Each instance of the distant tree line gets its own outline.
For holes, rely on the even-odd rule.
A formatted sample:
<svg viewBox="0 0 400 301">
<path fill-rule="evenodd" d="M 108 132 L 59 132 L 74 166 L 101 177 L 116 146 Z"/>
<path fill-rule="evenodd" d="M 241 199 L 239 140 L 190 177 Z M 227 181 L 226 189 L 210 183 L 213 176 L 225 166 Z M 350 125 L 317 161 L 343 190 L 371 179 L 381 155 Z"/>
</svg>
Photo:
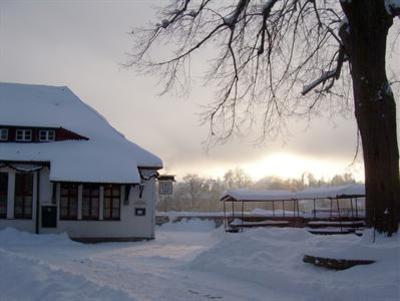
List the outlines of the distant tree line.
<svg viewBox="0 0 400 301">
<path fill-rule="evenodd" d="M 182 180 L 174 183 L 174 190 L 172 196 L 161 196 L 157 206 L 157 211 L 222 211 L 222 205 L 219 199 L 224 191 L 228 189 L 235 189 L 246 188 L 256 190 L 281 190 L 281 189 L 293 191 L 303 189 L 307 187 L 334 186 L 357 183 L 351 173 L 338 174 L 328 180 L 322 179 L 317 179 L 312 173 L 304 172 L 300 178 L 289 178 L 285 179 L 275 176 L 271 176 L 265 177 L 257 181 L 253 181 L 247 173 L 241 169 L 236 169 L 227 171 L 222 178 L 217 179 L 202 177 L 196 174 L 188 174 L 182 178 Z M 263 208 L 262 204 L 255 205 L 254 204 L 245 206 L 248 211 L 257 207 Z"/>
</svg>

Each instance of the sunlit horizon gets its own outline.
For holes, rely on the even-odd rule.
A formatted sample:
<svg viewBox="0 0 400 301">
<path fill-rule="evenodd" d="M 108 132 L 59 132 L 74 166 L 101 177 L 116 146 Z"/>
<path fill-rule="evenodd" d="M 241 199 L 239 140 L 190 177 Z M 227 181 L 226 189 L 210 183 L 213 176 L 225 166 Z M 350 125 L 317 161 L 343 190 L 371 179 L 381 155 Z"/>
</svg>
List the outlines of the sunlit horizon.
<svg viewBox="0 0 400 301">
<path fill-rule="evenodd" d="M 300 178 L 305 173 L 310 173 L 317 179 L 330 179 L 336 175 L 342 175 L 346 173 L 350 173 L 356 181 L 360 182 L 364 181 L 364 172 L 362 164 L 358 161 L 353 165 L 351 161 L 341 160 L 326 160 L 294 154 L 286 152 L 277 152 L 263 157 L 257 160 L 246 162 L 238 162 L 235 164 L 229 164 L 223 163 L 219 164 L 215 162 L 208 165 L 204 163 L 198 166 L 194 165 L 190 166 L 180 166 L 180 168 L 168 168 L 162 171 L 164 173 L 174 174 L 178 180 L 182 180 L 183 177 L 188 174 L 196 174 L 202 177 L 217 179 L 222 179 L 225 173 L 230 170 L 239 169 L 243 170 L 253 181 L 257 181 L 263 178 L 274 176 L 283 179 L 291 179 Z"/>
</svg>

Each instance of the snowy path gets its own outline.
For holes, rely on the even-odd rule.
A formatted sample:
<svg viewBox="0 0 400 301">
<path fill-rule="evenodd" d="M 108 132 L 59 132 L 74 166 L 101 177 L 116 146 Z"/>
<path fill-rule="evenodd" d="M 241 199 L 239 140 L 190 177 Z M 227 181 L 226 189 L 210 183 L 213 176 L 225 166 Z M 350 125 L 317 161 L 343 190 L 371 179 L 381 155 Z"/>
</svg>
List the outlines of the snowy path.
<svg viewBox="0 0 400 301">
<path fill-rule="evenodd" d="M 113 243 L 90 245 L 75 243 L 60 235 L 36 236 L 11 230 L 0 231 L 0 300 L 138 300 L 142 301 L 221 300 L 243 301 L 250 300 L 331 300 L 398 300 L 400 277 L 400 244 L 397 238 L 381 245 L 366 248 L 362 239 L 351 236 L 331 238 L 310 235 L 306 231 L 295 229 L 256 229 L 237 234 L 227 234 L 220 230 L 213 230 L 211 224 L 195 222 L 190 225 L 166 225 L 157 230 L 157 240 L 135 243 Z M 390 258 L 379 265 L 368 267 L 358 267 L 342 272 L 325 271 L 302 263 L 301 258 L 304 252 L 326 253 L 333 245 L 338 250 L 349 249 L 352 256 L 359 254 L 364 257 Z"/>
<path fill-rule="evenodd" d="M 209 248 L 216 242 L 216 238 L 211 236 L 209 232 L 189 232 L 159 231 L 156 240 L 148 242 L 134 243 L 114 243 L 91 245 L 87 245 L 70 242 L 46 242 L 46 247 L 39 243 L 26 243 L 20 244 L 16 240 L 4 246 L 0 244 L 0 265 L 3 271 L 11 272 L 10 277 L 11 283 L 0 281 L 0 290 L 6 293 L 4 299 L 0 295 L 0 300 L 13 300 L 11 296 L 17 300 L 94 300 L 99 297 L 103 300 L 230 300 L 264 300 L 263 296 L 268 295 L 277 300 L 278 296 L 256 285 L 233 280 L 222 276 L 188 270 L 186 266 L 196 255 Z M 31 292 L 32 299 L 26 299 L 26 291 L 19 291 L 19 287 L 14 284 L 16 279 L 32 279 L 22 285 Z M 283 300 L 281 292 L 278 299 Z"/>
</svg>

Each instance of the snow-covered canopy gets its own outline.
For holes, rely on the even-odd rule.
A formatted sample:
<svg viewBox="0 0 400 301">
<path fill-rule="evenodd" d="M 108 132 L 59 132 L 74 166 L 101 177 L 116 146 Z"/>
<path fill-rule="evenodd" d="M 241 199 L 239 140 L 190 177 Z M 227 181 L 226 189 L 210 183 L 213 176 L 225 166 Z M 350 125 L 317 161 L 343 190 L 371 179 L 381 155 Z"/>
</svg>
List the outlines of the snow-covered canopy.
<svg viewBox="0 0 400 301">
<path fill-rule="evenodd" d="M 310 187 L 305 189 L 301 191 L 295 192 L 295 198 L 304 200 L 307 199 L 318 199 L 337 198 L 360 197 L 365 196 L 365 184 L 351 184 L 349 185 L 336 186 L 318 187 Z"/>
<path fill-rule="evenodd" d="M 260 202 L 264 201 L 285 200 L 289 200 L 293 199 L 293 193 L 289 191 L 283 190 L 273 190 L 253 191 L 245 189 L 239 189 L 235 190 L 228 190 L 222 194 L 221 200 L 237 201 L 254 202 L 260 201 Z"/>
<path fill-rule="evenodd" d="M 232 190 L 227 190 L 221 197 L 221 201 L 246 202 L 265 202 L 272 201 L 295 200 L 320 199 L 339 198 L 361 197 L 365 196 L 365 186 L 362 184 L 349 184 L 351 185 L 336 186 L 310 187 L 300 191 L 294 192 L 283 190 L 275 190 L 253 191 L 244 189 Z"/>
<path fill-rule="evenodd" d="M 162 161 L 156 156 L 128 140 L 110 125 L 103 116 L 80 100 L 73 92 L 66 87 L 4 83 L 0 83 L 0 125 L 15 126 L 45 127 L 64 128 L 90 139 L 89 140 L 63 141 L 44 143 L 0 143 L 0 161 L 50 162 L 50 181 L 57 181 L 95 182 L 104 183 L 140 183 L 140 177 L 138 168 L 162 169 Z"/>
</svg>

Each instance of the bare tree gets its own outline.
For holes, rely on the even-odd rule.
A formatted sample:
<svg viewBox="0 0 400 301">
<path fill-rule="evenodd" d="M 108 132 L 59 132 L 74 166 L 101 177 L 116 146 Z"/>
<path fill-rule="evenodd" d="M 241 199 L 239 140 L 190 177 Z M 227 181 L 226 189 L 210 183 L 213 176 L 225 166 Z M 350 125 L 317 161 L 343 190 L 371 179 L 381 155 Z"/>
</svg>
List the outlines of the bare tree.
<svg viewBox="0 0 400 301">
<path fill-rule="evenodd" d="M 239 168 L 237 168 L 233 170 L 229 170 L 224 174 L 223 178 L 223 182 L 226 188 L 226 189 L 230 189 L 247 188 L 251 186 L 252 182 L 250 176 L 243 170 Z"/>
<path fill-rule="evenodd" d="M 364 160 L 368 221 L 381 231 L 391 234 L 397 231 L 400 218 L 400 205 L 399 158 L 396 129 L 396 104 L 386 73 L 387 36 L 395 18 L 400 15 L 400 0 L 184 0 L 175 0 L 160 11 L 160 22 L 135 32 L 136 50 L 130 63 L 141 70 L 159 73 L 167 91 L 176 86 L 185 88 L 187 76 L 190 71 L 190 58 L 202 49 L 216 54 L 210 65 L 207 79 L 216 82 L 219 89 L 218 98 L 206 109 L 205 119 L 209 121 L 211 137 L 224 141 L 241 128 L 255 124 L 261 128 L 263 135 L 276 135 L 282 130 L 288 117 L 296 115 L 308 118 L 315 112 L 328 109 L 338 112 L 350 107 L 354 109 L 362 143 Z M 336 85 L 339 81 L 352 82 L 354 100 L 351 107 L 343 93 L 343 85 Z M 160 52 L 157 47 L 167 43 L 167 56 Z M 297 97 L 300 93 L 308 97 Z"/>
</svg>

